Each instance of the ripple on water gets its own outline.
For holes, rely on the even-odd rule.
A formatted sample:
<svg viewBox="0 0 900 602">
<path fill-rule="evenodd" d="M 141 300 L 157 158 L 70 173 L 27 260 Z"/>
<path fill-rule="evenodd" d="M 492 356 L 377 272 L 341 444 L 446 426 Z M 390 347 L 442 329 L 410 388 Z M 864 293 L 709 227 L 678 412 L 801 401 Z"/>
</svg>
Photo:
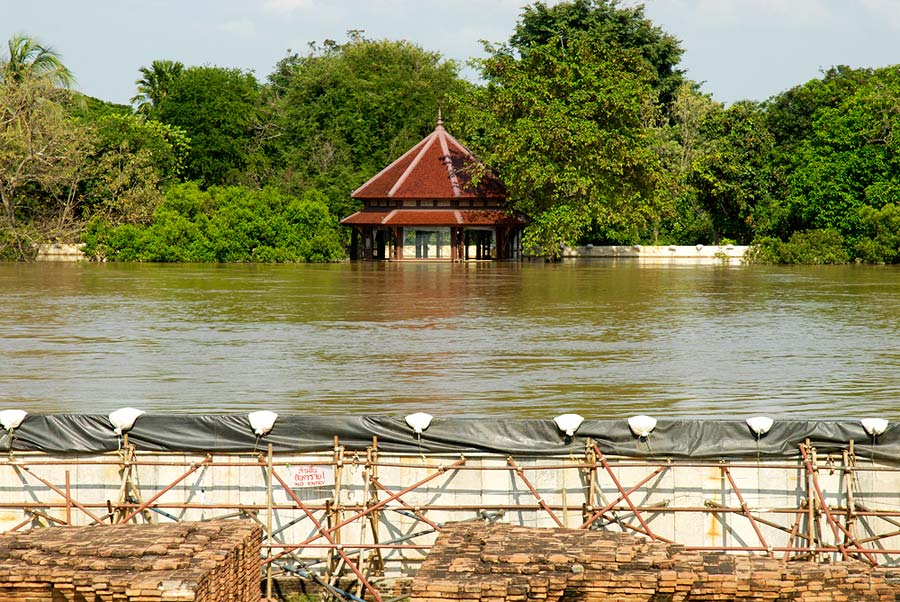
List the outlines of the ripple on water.
<svg viewBox="0 0 900 602">
<path fill-rule="evenodd" d="M 641 412 L 688 417 L 768 415 L 818 417 L 897 416 L 900 381 L 900 269 L 857 266 L 780 268 L 700 266 L 652 266 L 598 261 L 560 264 L 414 264 L 303 266 L 0 265 L 0 404 L 20 404 L 30 411 L 104 412 L 127 404 L 158 412 L 241 412 L 260 407 L 289 413 L 403 413 L 413 408 L 443 415 L 550 416 L 565 410 L 603 419 Z"/>
</svg>

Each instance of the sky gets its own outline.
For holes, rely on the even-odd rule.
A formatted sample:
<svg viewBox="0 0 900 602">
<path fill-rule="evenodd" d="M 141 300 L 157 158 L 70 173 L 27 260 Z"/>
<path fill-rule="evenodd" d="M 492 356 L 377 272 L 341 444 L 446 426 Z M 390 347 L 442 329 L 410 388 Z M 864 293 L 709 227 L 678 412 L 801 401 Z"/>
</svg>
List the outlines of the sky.
<svg viewBox="0 0 900 602">
<path fill-rule="evenodd" d="M 343 42 L 349 29 L 363 30 L 368 38 L 406 39 L 460 62 L 483 55 L 481 41 L 502 42 L 510 35 L 526 0 L 99 0 L 44 0 L 38 1 L 0 0 L 0 39 L 3 45 L 13 34 L 24 33 L 52 47 L 75 74 L 79 91 L 104 100 L 125 103 L 134 95 L 139 69 L 157 59 L 174 59 L 188 65 L 213 65 L 251 70 L 262 81 L 289 49 L 304 53 L 309 43 L 329 39 Z M 841 63 L 855 67 L 879 67 L 900 63 L 900 0 L 645 0 L 646 15 L 662 29 L 680 39 L 684 52 L 682 65 L 690 78 L 703 84 L 701 89 L 726 105 L 742 99 L 763 100 L 819 76 L 822 70 Z"/>
</svg>

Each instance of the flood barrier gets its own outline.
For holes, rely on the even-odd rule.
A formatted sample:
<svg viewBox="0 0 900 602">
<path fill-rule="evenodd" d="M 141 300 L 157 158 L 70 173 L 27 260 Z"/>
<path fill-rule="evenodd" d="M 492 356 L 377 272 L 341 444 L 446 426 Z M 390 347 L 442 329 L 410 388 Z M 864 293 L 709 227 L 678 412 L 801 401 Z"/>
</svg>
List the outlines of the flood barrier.
<svg viewBox="0 0 900 602">
<path fill-rule="evenodd" d="M 0 532 L 52 526 L 112 523 L 160 523 L 242 517 L 256 521 L 264 528 L 263 565 L 267 581 L 282 576 L 313 583 L 345 599 L 384 599 L 397 580 L 414 574 L 445 523 L 470 520 L 534 527 L 565 527 L 637 534 L 653 541 L 682 544 L 686 550 L 763 556 L 784 561 L 859 561 L 875 566 L 900 565 L 900 435 L 894 425 L 881 421 L 808 421 L 588 420 L 488 419 L 373 417 L 256 416 L 255 425 L 248 416 L 145 415 L 117 427 L 106 415 L 30 415 L 0 436 Z"/>
</svg>

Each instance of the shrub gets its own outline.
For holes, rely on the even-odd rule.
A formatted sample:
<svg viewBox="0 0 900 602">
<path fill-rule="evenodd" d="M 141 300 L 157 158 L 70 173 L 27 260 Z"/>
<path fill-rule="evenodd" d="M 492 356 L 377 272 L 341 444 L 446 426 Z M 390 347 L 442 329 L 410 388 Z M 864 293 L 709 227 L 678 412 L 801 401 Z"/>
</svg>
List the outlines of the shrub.
<svg viewBox="0 0 900 602">
<path fill-rule="evenodd" d="M 844 242 L 840 235 L 837 231 L 828 229 L 797 232 L 793 233 L 787 242 L 773 237 L 764 237 L 756 240 L 749 251 L 746 258 L 748 263 L 769 264 L 801 264 L 814 265 L 847 263 L 851 257 L 844 248 Z"/>
<path fill-rule="evenodd" d="M 867 235 L 861 238 L 855 249 L 859 259 L 869 263 L 900 263 L 900 207 L 892 203 L 888 203 L 879 210 L 866 206 L 860 209 L 860 218 Z"/>
<path fill-rule="evenodd" d="M 337 261 L 344 257 L 343 237 L 337 220 L 330 212 L 321 194 L 309 190 L 302 199 L 280 193 L 272 189 L 254 190 L 241 187 L 211 188 L 202 192 L 195 183 L 172 187 L 155 213 L 152 223 L 146 226 L 130 224 L 115 226 L 102 219 L 94 219 L 85 232 L 86 252 L 91 257 L 116 261 L 182 262 L 320 262 Z"/>
</svg>

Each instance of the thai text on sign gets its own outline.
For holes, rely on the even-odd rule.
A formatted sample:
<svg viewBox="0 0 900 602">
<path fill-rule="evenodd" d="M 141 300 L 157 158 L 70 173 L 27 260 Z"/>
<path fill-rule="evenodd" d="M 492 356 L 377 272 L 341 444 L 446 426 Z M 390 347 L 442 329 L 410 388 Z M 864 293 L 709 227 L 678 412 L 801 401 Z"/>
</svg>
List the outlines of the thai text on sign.
<svg viewBox="0 0 900 602">
<path fill-rule="evenodd" d="M 325 466 L 297 465 L 290 467 L 289 477 L 292 488 L 304 488 L 313 487 L 330 486 L 334 484 L 334 467 Z"/>
</svg>

